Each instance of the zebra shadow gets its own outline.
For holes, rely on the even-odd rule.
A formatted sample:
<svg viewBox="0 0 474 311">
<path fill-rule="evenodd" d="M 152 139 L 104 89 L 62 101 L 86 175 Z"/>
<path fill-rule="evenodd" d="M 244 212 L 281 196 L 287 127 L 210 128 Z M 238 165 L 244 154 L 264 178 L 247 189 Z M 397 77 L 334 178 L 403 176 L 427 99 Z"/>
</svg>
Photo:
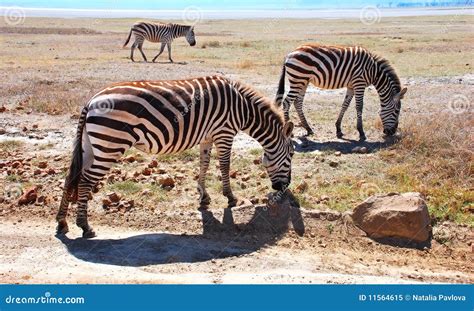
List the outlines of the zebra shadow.
<svg viewBox="0 0 474 311">
<path fill-rule="evenodd" d="M 182 65 L 186 65 L 189 63 L 184 61 L 179 62 L 173 61 L 175 62 L 165 61 L 156 61 L 154 62 L 150 62 L 148 63 L 155 64 L 169 64 Z"/>
<path fill-rule="evenodd" d="M 295 204 L 287 204 L 271 210 L 263 206 L 257 206 L 237 207 L 232 209 L 226 208 L 223 213 L 223 222 L 219 221 L 211 211 L 201 211 L 203 234 L 188 235 L 165 233 L 157 233 L 143 234 L 115 239 L 104 239 L 96 238 L 88 240 L 80 238 L 70 239 L 65 236 L 58 236 L 59 240 L 65 245 L 69 253 L 77 258 L 88 262 L 122 266 L 131 266 L 136 267 L 174 263 L 191 263 L 208 261 L 213 259 L 237 256 L 254 252 L 277 241 L 292 227 L 299 235 L 303 235 L 305 229 L 298 203 Z M 233 220 L 236 216 L 241 222 L 237 223 Z M 246 221 L 245 217 L 251 217 Z"/>
<path fill-rule="evenodd" d="M 367 153 L 372 153 L 389 147 L 393 145 L 399 141 L 399 137 L 390 137 L 386 138 L 382 141 L 362 141 L 347 139 L 340 139 L 333 141 L 326 141 L 320 142 L 311 140 L 306 137 L 296 137 L 293 141 L 295 151 L 303 153 L 307 152 L 320 151 L 339 151 L 344 154 L 358 153 L 353 149 L 356 147 L 364 147 L 367 149 Z"/>
</svg>

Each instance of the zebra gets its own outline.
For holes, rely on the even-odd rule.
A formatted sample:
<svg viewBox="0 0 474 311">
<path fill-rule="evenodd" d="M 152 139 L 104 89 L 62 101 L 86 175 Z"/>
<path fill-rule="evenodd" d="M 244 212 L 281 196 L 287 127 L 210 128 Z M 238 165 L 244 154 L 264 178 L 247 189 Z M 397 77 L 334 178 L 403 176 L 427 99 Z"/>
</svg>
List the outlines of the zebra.
<svg viewBox="0 0 474 311">
<path fill-rule="evenodd" d="M 124 42 L 123 48 L 125 48 L 131 39 L 133 33 L 135 40 L 131 47 L 131 53 L 130 58 L 134 63 L 134 50 L 137 46 L 146 63 L 147 59 L 142 49 L 143 44 L 145 40 L 152 42 L 161 42 L 161 47 L 159 52 L 153 59 L 153 63 L 161 55 L 166 45 L 168 48 L 168 54 L 170 62 L 173 63 L 171 56 L 171 44 L 173 40 L 179 37 L 185 37 L 190 46 L 195 46 L 196 43 L 194 31 L 194 26 L 166 23 L 136 22 L 131 28 L 125 43 Z"/>
<path fill-rule="evenodd" d="M 76 223 L 83 230 L 83 238 L 95 237 L 95 232 L 87 222 L 87 206 L 93 188 L 130 147 L 134 147 L 144 152 L 155 154 L 169 154 L 176 153 L 200 145 L 200 170 L 198 180 L 199 203 L 201 209 L 206 209 L 211 202 L 205 187 L 205 179 L 209 164 L 212 147 L 216 146 L 222 178 L 223 195 L 227 197 L 229 207 L 235 206 L 237 201 L 231 190 L 229 176 L 231 149 L 234 137 L 240 131 L 247 133 L 261 144 L 264 149 L 262 163 L 270 178 L 273 190 L 285 192 L 291 181 L 291 161 L 294 151 L 291 138 L 293 127 L 292 123 L 285 123 L 281 114 L 274 103 L 264 97 L 250 87 L 222 76 L 208 76 L 183 80 L 140 81 L 117 83 L 105 88 L 92 97 L 82 110 L 80 115 L 70 169 L 64 185 L 64 190 L 57 217 L 57 234 L 63 234 L 69 232 L 66 219 L 69 203 L 74 202 L 78 203 Z"/>
<path fill-rule="evenodd" d="M 291 103 L 294 103 L 299 118 L 308 135 L 314 134 L 303 113 L 303 99 L 309 83 L 324 89 L 335 89 L 347 87 L 345 98 L 335 125 L 337 137 L 342 139 L 341 123 L 345 112 L 354 96 L 356 101 L 357 125 L 360 141 L 366 140 L 362 122 L 363 98 L 366 86 L 374 85 L 381 101 L 381 110 L 380 114 L 382 121 L 384 134 L 390 136 L 396 133 L 401 106 L 401 100 L 408 89 L 401 87 L 400 81 L 394 69 L 387 60 L 378 56 L 359 46 L 328 46 L 316 44 L 307 44 L 301 46 L 286 56 L 279 82 L 276 100 L 278 107 L 283 103 L 285 121 L 289 120 L 289 110 Z M 285 73 L 288 74 L 290 89 L 285 99 L 283 100 L 285 89 Z"/>
</svg>

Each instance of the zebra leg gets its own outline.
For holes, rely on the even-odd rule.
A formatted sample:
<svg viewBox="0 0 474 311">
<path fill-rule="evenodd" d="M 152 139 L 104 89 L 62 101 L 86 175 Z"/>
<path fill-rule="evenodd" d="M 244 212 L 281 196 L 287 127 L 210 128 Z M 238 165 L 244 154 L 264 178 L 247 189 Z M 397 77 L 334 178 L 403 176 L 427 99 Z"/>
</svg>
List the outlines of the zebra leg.
<svg viewBox="0 0 474 311">
<path fill-rule="evenodd" d="M 216 140 L 215 143 L 218 154 L 220 170 L 221 170 L 223 189 L 223 195 L 228 198 L 228 207 L 232 207 L 236 206 L 237 202 L 237 198 L 233 194 L 230 185 L 230 179 L 229 175 L 230 165 L 231 151 L 233 139 L 233 135 L 232 137 L 219 138 L 219 140 Z"/>
<path fill-rule="evenodd" d="M 353 97 L 354 93 L 353 89 L 348 87 L 345 97 L 344 101 L 335 125 L 336 127 L 337 138 L 342 138 L 344 134 L 342 133 L 341 126 L 342 120 L 346 111 L 348 108 Z"/>
<path fill-rule="evenodd" d="M 69 204 L 69 195 L 66 190 L 65 192 L 64 190 L 63 195 L 60 204 L 60 206 L 57 214 L 56 219 L 58 223 L 56 230 L 57 234 L 66 234 L 69 230 L 68 225 L 66 220 Z"/>
<path fill-rule="evenodd" d="M 142 49 L 143 43 L 142 43 L 138 45 L 138 48 L 141 54 L 144 59 L 145 62 L 147 62 L 147 59 Z"/>
<path fill-rule="evenodd" d="M 365 88 L 355 89 L 356 110 L 357 114 L 357 129 L 359 133 L 359 140 L 361 141 L 365 141 L 366 137 L 363 128 L 362 114 L 363 108 L 363 98 L 365 90 Z"/>
<path fill-rule="evenodd" d="M 208 142 L 204 142 L 200 144 L 200 169 L 198 181 L 198 187 L 197 189 L 199 193 L 199 197 L 200 209 L 207 209 L 210 203 L 210 197 L 205 188 L 205 180 L 207 171 L 209 166 L 210 158 L 212 147 L 212 141 Z"/>
<path fill-rule="evenodd" d="M 92 238 L 96 236 L 95 232 L 89 224 L 87 218 L 87 210 L 89 198 L 91 195 L 93 187 L 95 184 L 95 182 L 90 181 L 82 177 L 79 183 L 78 188 L 78 202 L 76 223 L 83 231 L 83 238 Z"/>
<path fill-rule="evenodd" d="M 289 111 L 291 104 L 290 100 L 287 95 L 283 101 L 283 105 L 284 119 L 285 123 L 289 121 Z"/>
<path fill-rule="evenodd" d="M 169 58 L 170 62 L 173 63 L 173 61 L 171 57 L 171 43 L 167 43 Z"/>
<path fill-rule="evenodd" d="M 159 53 L 153 58 L 152 62 L 155 62 L 156 60 L 162 53 L 163 52 L 166 45 L 166 43 L 162 43 L 161 46 Z"/>
<path fill-rule="evenodd" d="M 135 63 L 134 56 L 134 50 L 136 46 L 136 45 L 134 42 L 131 47 L 131 53 L 130 57 L 133 63 L 134 61 Z"/>
<path fill-rule="evenodd" d="M 300 94 L 299 95 L 296 99 L 294 103 L 298 116 L 302 125 L 306 130 L 307 132 L 306 136 L 309 136 L 314 134 L 313 130 L 307 121 L 303 111 L 303 106 L 304 98 L 306 91 L 306 87 L 304 87 L 304 88 L 300 90 Z"/>
</svg>

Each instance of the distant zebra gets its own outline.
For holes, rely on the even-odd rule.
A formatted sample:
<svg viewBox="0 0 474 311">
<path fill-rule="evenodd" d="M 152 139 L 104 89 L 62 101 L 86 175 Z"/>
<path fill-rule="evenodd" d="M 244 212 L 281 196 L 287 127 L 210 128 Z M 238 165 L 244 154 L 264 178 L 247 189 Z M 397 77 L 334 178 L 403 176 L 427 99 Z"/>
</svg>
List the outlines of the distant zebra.
<svg viewBox="0 0 474 311">
<path fill-rule="evenodd" d="M 342 138 L 341 124 L 344 114 L 355 94 L 357 117 L 357 127 L 361 141 L 366 139 L 362 122 L 363 98 L 366 86 L 374 85 L 379 95 L 381 102 L 381 110 L 380 114 L 384 128 L 383 132 L 387 135 L 394 135 L 398 126 L 398 120 L 401 107 L 401 100 L 406 92 L 406 88 L 401 89 L 400 80 L 387 60 L 375 55 L 361 47 L 328 46 L 312 44 L 308 44 L 299 47 L 287 55 L 280 78 L 276 101 L 279 107 L 282 102 L 285 85 L 285 73 L 288 74 L 290 89 L 283 102 L 285 122 L 289 119 L 289 106 L 294 103 L 300 120 L 308 135 L 313 134 L 313 130 L 308 123 L 302 109 L 304 96 L 309 82 L 317 87 L 325 89 L 335 89 L 347 87 L 347 92 L 336 125 L 337 138 Z"/>
<path fill-rule="evenodd" d="M 210 76 L 186 80 L 122 82 L 108 87 L 96 94 L 82 110 L 79 122 L 71 164 L 57 218 L 58 224 L 57 233 L 66 233 L 68 229 L 66 219 L 69 202 L 78 202 L 77 225 L 83 229 L 83 237 L 89 238 L 96 235 L 87 222 L 87 204 L 92 189 L 107 173 L 113 164 L 132 146 L 142 151 L 155 154 L 173 154 L 200 145 L 200 171 L 198 181 L 198 190 L 200 194 L 200 206 L 206 209 L 210 202 L 210 198 L 205 188 L 205 178 L 209 165 L 211 150 L 214 143 L 218 154 L 223 186 L 223 193 L 228 199 L 229 207 L 236 205 L 236 200 L 230 188 L 229 173 L 231 150 L 234 137 L 239 131 L 243 131 L 258 141 L 264 149 L 263 162 L 275 190 L 285 190 L 291 181 L 291 159 L 294 151 L 291 139 L 292 123 L 284 123 L 282 115 L 277 112 L 275 105 L 252 89 L 238 82 L 233 82 L 222 76 Z"/>
<path fill-rule="evenodd" d="M 154 23 L 142 22 L 136 22 L 131 28 L 125 43 L 122 47 L 126 47 L 133 33 L 135 40 L 131 47 L 131 53 L 130 58 L 134 63 L 134 50 L 137 46 L 146 63 L 147 59 L 142 49 L 143 44 L 145 40 L 152 42 L 161 42 L 161 48 L 159 53 L 153 58 L 153 63 L 162 53 L 167 44 L 170 63 L 173 62 L 171 55 L 171 44 L 173 40 L 179 37 L 185 37 L 190 46 L 194 46 L 196 43 L 194 31 L 194 26 L 181 25 L 177 24 Z"/>
</svg>

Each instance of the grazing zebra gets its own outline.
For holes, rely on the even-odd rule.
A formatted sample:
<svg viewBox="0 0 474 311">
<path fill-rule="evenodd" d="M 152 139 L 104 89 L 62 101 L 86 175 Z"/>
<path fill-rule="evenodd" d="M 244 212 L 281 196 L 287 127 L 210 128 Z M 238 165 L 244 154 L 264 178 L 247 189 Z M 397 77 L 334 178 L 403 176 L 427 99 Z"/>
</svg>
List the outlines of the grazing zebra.
<svg viewBox="0 0 474 311">
<path fill-rule="evenodd" d="M 284 191 L 291 181 L 291 159 L 294 152 L 291 137 L 293 123 L 284 123 L 282 115 L 277 110 L 274 104 L 249 87 L 220 76 L 210 76 L 186 80 L 123 82 L 107 87 L 95 95 L 83 109 L 80 116 L 71 164 L 57 218 L 58 224 L 57 233 L 66 233 L 68 229 L 66 218 L 69 202 L 78 202 L 77 219 L 76 224 L 83 229 L 83 237 L 89 238 L 96 235 L 87 222 L 87 204 L 92 189 L 106 174 L 114 163 L 132 146 L 142 151 L 155 154 L 167 154 L 176 153 L 200 144 L 200 171 L 198 181 L 200 208 L 207 208 L 210 202 L 210 198 L 205 189 L 205 176 L 209 166 L 211 149 L 214 144 L 218 154 L 223 186 L 223 193 L 228 199 L 229 207 L 234 206 L 237 201 L 230 188 L 229 174 L 231 150 L 234 137 L 239 131 L 243 131 L 258 141 L 264 149 L 262 162 L 268 173 L 274 190 Z"/>
<path fill-rule="evenodd" d="M 361 47 L 328 46 L 312 44 L 307 44 L 299 47 L 287 55 L 280 78 L 276 101 L 279 107 L 283 101 L 285 122 L 289 119 L 289 110 L 291 103 L 294 103 L 300 120 L 308 135 L 313 134 L 313 130 L 308 123 L 302 109 L 304 96 L 309 83 L 311 83 L 317 87 L 327 89 L 335 89 L 347 87 L 347 92 L 336 125 L 337 138 L 342 138 L 341 123 L 345 112 L 354 96 L 356 101 L 357 121 L 357 127 L 361 142 L 366 139 L 362 122 L 363 98 L 366 86 L 374 85 L 379 95 L 381 102 L 381 110 L 380 114 L 384 128 L 383 132 L 387 135 L 394 135 L 398 126 L 398 120 L 401 107 L 401 100 L 406 92 L 406 88 L 401 89 L 400 80 L 387 60 L 375 55 Z M 285 73 L 288 74 L 290 88 L 284 102 L 283 97 L 285 85 Z"/>
<path fill-rule="evenodd" d="M 133 33 L 135 40 L 131 47 L 131 53 L 130 58 L 134 63 L 134 49 L 138 48 L 146 63 L 147 59 L 142 49 L 143 44 L 145 40 L 152 42 L 161 42 L 161 48 L 159 53 L 152 59 L 154 63 L 158 56 L 162 54 L 167 44 L 169 60 L 173 63 L 171 56 L 171 44 L 173 40 L 179 37 L 186 37 L 187 42 L 193 47 L 196 43 L 194 32 L 194 26 L 181 25 L 169 23 L 170 24 L 160 23 L 136 22 L 131 28 L 125 43 L 122 47 L 126 47 Z"/>
</svg>

